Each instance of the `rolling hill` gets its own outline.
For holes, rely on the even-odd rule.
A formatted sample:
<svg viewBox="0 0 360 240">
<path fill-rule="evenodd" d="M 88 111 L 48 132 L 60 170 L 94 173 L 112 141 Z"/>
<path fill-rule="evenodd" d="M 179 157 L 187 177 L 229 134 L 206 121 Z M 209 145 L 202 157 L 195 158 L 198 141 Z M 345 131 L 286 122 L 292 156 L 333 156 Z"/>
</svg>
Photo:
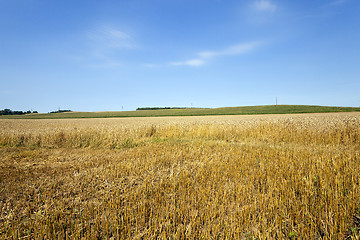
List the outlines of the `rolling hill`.
<svg viewBox="0 0 360 240">
<path fill-rule="evenodd" d="M 129 111 L 119 111 L 97 112 L 73 112 L 51 113 L 42 114 L 44 113 L 34 114 L 0 116 L 0 119 L 50 119 L 73 118 L 105 118 L 128 117 L 149 117 L 172 116 L 195 116 L 218 115 L 242 115 L 265 114 L 284 114 L 307 113 L 316 113 L 339 112 L 351 112 L 360 111 L 360 108 L 350 107 L 312 106 L 314 105 L 265 105 L 263 106 L 253 106 L 233 107 L 211 108 L 190 108 L 168 109 L 145 110 Z"/>
</svg>

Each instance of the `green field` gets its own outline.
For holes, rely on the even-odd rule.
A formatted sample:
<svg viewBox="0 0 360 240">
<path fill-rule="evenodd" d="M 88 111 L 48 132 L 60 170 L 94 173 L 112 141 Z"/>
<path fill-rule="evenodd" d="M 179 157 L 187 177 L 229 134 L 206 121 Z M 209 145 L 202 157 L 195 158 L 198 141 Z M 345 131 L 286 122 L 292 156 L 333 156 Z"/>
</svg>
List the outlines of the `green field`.
<svg viewBox="0 0 360 240">
<path fill-rule="evenodd" d="M 233 107 L 213 108 L 209 109 L 199 108 L 171 109 L 149 110 L 127 111 L 101 112 L 73 112 L 57 113 L 37 114 L 15 115 L 0 116 L 0 119 L 50 119 L 73 118 L 102 118 L 125 117 L 148 117 L 171 116 L 195 116 L 218 115 L 243 115 L 266 114 L 282 114 L 305 113 L 314 113 L 337 112 L 354 112 L 360 111 L 360 108 L 350 107 L 338 107 L 320 106 L 298 105 L 266 105 L 264 106 L 255 106 Z"/>
</svg>

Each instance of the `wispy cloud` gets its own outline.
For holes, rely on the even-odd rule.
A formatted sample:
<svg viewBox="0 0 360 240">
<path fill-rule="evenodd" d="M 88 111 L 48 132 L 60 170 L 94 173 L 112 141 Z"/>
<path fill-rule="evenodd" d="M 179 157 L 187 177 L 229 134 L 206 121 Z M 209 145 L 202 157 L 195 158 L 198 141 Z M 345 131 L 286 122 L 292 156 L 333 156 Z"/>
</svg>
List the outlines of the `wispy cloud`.
<svg viewBox="0 0 360 240">
<path fill-rule="evenodd" d="M 109 25 L 99 25 L 86 32 L 84 36 L 83 42 L 85 47 L 81 55 L 77 57 L 79 61 L 81 61 L 83 66 L 93 68 L 118 68 L 124 66 L 123 60 L 118 56 L 124 56 L 124 54 L 118 54 L 121 52 L 127 51 L 136 48 L 136 45 L 134 39 L 131 34 L 116 27 Z"/>
<path fill-rule="evenodd" d="M 114 61 L 108 61 L 110 62 L 106 62 L 94 64 L 89 64 L 88 67 L 96 69 L 113 68 L 117 68 L 125 66 L 122 63 Z"/>
<path fill-rule="evenodd" d="M 253 7 L 256 11 L 261 12 L 273 12 L 277 10 L 277 5 L 273 3 L 269 0 L 257 0 L 253 3 Z"/>
<path fill-rule="evenodd" d="M 263 44 L 262 42 L 258 41 L 254 41 L 252 42 L 248 42 L 232 46 L 229 47 L 221 50 L 213 51 L 202 51 L 196 54 L 198 56 L 197 57 L 189 60 L 183 61 L 172 62 L 168 64 L 175 66 L 191 66 L 196 67 L 204 65 L 208 60 L 213 59 L 218 57 L 234 55 L 239 55 L 244 54 L 250 52 L 254 50 Z"/>
<path fill-rule="evenodd" d="M 217 51 L 205 51 L 198 53 L 199 57 L 204 58 L 202 59 L 216 57 L 220 56 L 233 55 L 237 55 L 244 54 L 253 50 L 261 44 L 261 42 L 257 42 L 253 41 L 255 42 L 249 42 L 231 46 L 223 50 Z"/>
<path fill-rule="evenodd" d="M 204 64 L 205 63 L 203 59 L 189 59 L 191 60 L 183 61 L 175 62 L 171 62 L 170 65 L 177 66 L 200 66 Z"/>
<path fill-rule="evenodd" d="M 104 25 L 97 28 L 89 34 L 90 37 L 94 43 L 101 47 L 106 48 L 132 48 L 136 45 L 134 45 L 132 37 L 127 33 L 116 28 Z"/>
<path fill-rule="evenodd" d="M 156 68 L 161 66 L 159 64 L 151 63 L 142 63 L 141 65 L 142 67 L 151 68 Z"/>
<path fill-rule="evenodd" d="M 344 4 L 349 0 L 334 0 L 330 2 L 326 4 L 324 5 L 326 6 L 339 6 Z"/>
<path fill-rule="evenodd" d="M 347 0 L 333 0 L 331 1 L 326 2 L 328 3 L 323 4 L 307 13 L 302 16 L 302 18 L 327 18 L 332 17 L 340 13 L 341 13 L 341 7 L 347 3 L 349 1 Z"/>
</svg>

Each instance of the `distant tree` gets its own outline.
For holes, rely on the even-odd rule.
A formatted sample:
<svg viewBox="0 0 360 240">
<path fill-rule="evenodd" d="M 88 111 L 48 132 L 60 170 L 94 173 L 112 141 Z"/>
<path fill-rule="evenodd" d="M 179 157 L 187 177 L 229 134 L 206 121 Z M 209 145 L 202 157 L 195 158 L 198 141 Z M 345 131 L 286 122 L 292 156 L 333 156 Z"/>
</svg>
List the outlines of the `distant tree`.
<svg viewBox="0 0 360 240">
<path fill-rule="evenodd" d="M 52 113 L 59 113 L 68 112 L 72 112 L 72 110 L 64 110 L 58 109 L 60 110 L 49 112 Z"/>
<path fill-rule="evenodd" d="M 139 107 L 135 110 L 156 110 L 171 109 L 187 109 L 187 107 Z"/>
<path fill-rule="evenodd" d="M 6 109 L 2 110 L 2 115 L 12 115 L 13 112 L 9 109 Z"/>
<path fill-rule="evenodd" d="M 30 110 L 26 112 L 20 111 L 13 111 L 9 109 L 3 109 L 5 110 L 0 110 L 0 115 L 19 115 L 28 114 L 32 112 Z"/>
</svg>

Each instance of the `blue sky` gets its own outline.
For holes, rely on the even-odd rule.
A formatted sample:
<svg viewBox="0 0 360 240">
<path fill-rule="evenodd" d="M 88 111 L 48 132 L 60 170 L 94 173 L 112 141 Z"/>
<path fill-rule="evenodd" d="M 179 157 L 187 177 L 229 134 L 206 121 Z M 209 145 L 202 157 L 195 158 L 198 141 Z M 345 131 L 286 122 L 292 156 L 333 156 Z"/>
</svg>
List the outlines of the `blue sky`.
<svg viewBox="0 0 360 240">
<path fill-rule="evenodd" d="M 161 106 L 214 107 L 275 104 L 276 96 L 279 104 L 302 104 L 336 106 L 360 106 L 360 1 L 356 0 L 204 0 L 76 0 L 0 0 L 0 109 L 25 110 L 33 109 L 42 112 L 54 111 L 59 108 L 80 111 L 99 111 L 134 110 L 138 107 Z"/>
</svg>

